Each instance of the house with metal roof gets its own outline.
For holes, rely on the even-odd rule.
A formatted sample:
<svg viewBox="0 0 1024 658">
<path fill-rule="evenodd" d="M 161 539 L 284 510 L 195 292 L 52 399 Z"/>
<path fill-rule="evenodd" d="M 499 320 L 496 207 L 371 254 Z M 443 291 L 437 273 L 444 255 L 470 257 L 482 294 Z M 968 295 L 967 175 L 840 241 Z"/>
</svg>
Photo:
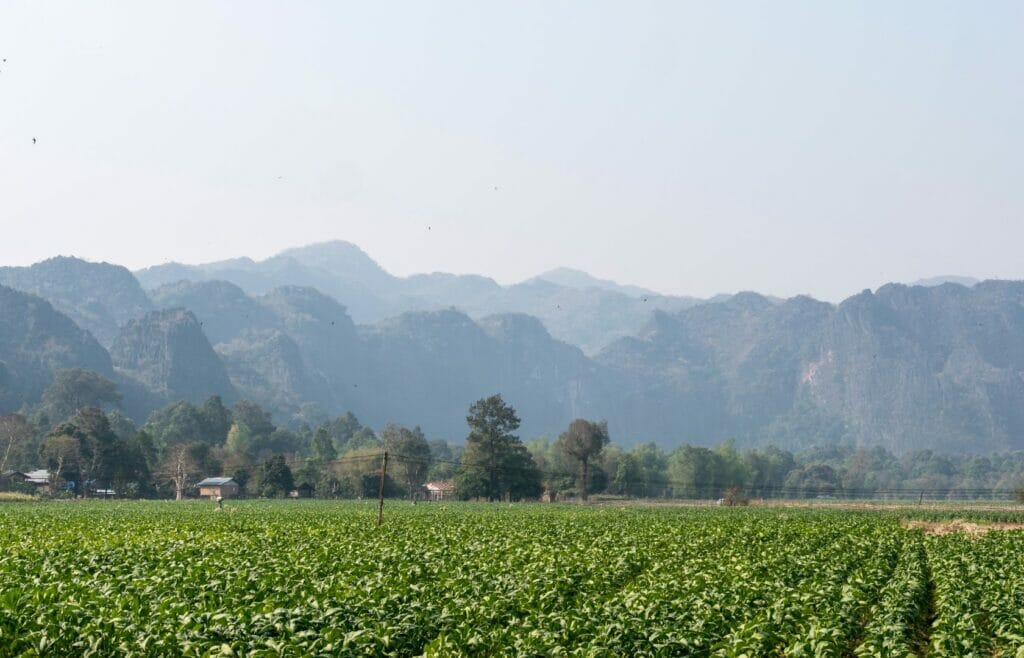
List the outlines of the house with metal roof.
<svg viewBox="0 0 1024 658">
<path fill-rule="evenodd" d="M 22 472 L 18 471 L 6 471 L 0 475 L 0 482 L 2 482 L 2 486 L 9 487 L 20 485 L 34 487 L 37 492 L 46 492 L 50 490 L 50 473 L 46 468 Z"/>
<path fill-rule="evenodd" d="M 431 481 L 423 485 L 423 494 L 425 499 L 429 501 L 442 501 L 454 499 L 455 495 L 455 487 L 453 481 Z"/>
<path fill-rule="evenodd" d="M 198 483 L 199 493 L 200 497 L 212 499 L 221 498 L 233 498 L 239 495 L 239 486 L 231 477 L 210 477 L 203 480 Z"/>
</svg>

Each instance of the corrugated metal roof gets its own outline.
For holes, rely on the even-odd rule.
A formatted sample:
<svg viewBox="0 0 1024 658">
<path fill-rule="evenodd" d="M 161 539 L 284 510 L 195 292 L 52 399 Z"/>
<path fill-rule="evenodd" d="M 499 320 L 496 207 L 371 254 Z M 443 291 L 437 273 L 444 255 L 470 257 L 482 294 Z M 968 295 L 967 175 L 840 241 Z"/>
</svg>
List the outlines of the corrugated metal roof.
<svg viewBox="0 0 1024 658">
<path fill-rule="evenodd" d="M 209 477 L 199 482 L 197 486 L 218 486 L 234 482 L 232 478 L 228 477 Z"/>
</svg>

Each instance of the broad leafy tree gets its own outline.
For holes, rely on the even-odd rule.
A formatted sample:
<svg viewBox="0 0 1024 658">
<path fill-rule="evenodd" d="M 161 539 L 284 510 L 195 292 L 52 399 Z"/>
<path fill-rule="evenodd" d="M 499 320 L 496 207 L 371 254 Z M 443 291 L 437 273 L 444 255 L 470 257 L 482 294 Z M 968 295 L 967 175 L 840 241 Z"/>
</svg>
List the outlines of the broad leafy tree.
<svg viewBox="0 0 1024 658">
<path fill-rule="evenodd" d="M 333 440 L 325 427 L 319 427 L 313 435 L 310 452 L 313 459 L 325 464 L 334 460 L 337 458 L 337 452 Z"/>
<path fill-rule="evenodd" d="M 283 455 L 274 455 L 265 461 L 260 467 L 257 474 L 258 482 L 258 491 L 260 496 L 271 498 L 285 497 L 294 487 L 293 475 Z"/>
<path fill-rule="evenodd" d="M 416 493 L 426 480 L 432 461 L 431 449 L 422 432 L 418 426 L 411 430 L 396 424 L 388 424 L 381 432 L 380 437 L 394 464 L 396 473 L 405 485 L 410 499 L 415 499 Z"/>
<path fill-rule="evenodd" d="M 121 396 L 115 383 L 94 371 L 78 368 L 72 368 L 57 371 L 51 384 L 42 394 L 42 409 L 52 426 L 69 418 L 84 407 L 106 408 L 120 406 Z"/>
<path fill-rule="evenodd" d="M 158 448 L 184 443 L 200 442 L 219 447 L 226 442 L 228 431 L 231 426 L 231 412 L 223 404 L 218 396 L 212 396 L 200 407 L 186 401 L 176 402 L 154 412 L 143 427 Z"/>
<path fill-rule="evenodd" d="M 609 435 L 606 421 L 594 422 L 583 419 L 575 419 L 559 437 L 557 444 L 560 450 L 580 466 L 582 485 L 579 490 L 583 500 L 587 500 L 589 489 L 589 472 L 591 462 L 598 458 L 609 442 Z"/>
</svg>

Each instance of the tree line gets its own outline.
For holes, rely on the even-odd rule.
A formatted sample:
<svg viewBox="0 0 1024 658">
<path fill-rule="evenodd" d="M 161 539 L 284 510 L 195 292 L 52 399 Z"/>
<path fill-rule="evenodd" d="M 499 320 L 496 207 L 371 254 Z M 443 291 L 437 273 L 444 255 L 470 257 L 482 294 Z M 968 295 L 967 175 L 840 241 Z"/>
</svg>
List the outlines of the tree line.
<svg viewBox="0 0 1024 658">
<path fill-rule="evenodd" d="M 384 480 L 385 495 L 415 497 L 429 480 L 452 481 L 458 498 L 492 500 L 538 499 L 543 496 L 586 499 L 593 495 L 645 498 L 717 498 L 738 493 L 744 497 L 904 497 L 913 494 L 979 499 L 1015 490 L 1024 479 L 1024 452 L 983 455 L 942 455 L 928 450 L 897 456 L 883 449 L 830 444 L 796 453 L 773 447 L 739 450 L 731 440 L 712 447 L 685 444 L 668 452 L 649 442 L 626 448 L 612 442 L 606 422 L 576 418 L 558 437 L 523 440 L 516 434 L 521 419 L 499 394 L 471 403 L 466 414 L 468 433 L 463 443 L 427 438 L 420 428 L 389 424 L 376 431 L 361 424 L 352 412 L 329 418 L 309 404 L 286 425 L 278 425 L 258 404 L 243 400 L 228 406 L 216 395 L 199 404 L 180 400 L 154 412 L 140 428 L 119 411 L 120 395 L 114 383 L 87 369 L 60 370 L 38 404 L 0 417 L 0 471 L 45 467 L 50 473 L 52 495 L 89 496 L 111 491 L 122 497 L 184 498 L 195 494 L 195 483 L 206 476 L 231 476 L 247 496 L 279 497 L 304 484 L 320 498 L 375 497 L 380 487 L 382 451 L 387 450 L 392 461 Z"/>
</svg>

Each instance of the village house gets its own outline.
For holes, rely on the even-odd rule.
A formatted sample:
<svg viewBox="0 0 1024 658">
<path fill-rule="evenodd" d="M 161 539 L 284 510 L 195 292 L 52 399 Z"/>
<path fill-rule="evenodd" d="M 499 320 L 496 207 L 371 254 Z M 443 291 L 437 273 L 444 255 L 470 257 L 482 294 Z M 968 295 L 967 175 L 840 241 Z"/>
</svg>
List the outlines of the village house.
<svg viewBox="0 0 1024 658">
<path fill-rule="evenodd" d="M 51 484 L 49 471 L 45 469 L 38 469 L 24 472 L 13 470 L 4 471 L 0 476 L 0 490 L 14 490 L 12 489 L 24 490 L 26 487 L 33 488 L 38 492 L 49 492 Z"/>
<path fill-rule="evenodd" d="M 27 475 L 21 472 L 14 470 L 8 470 L 0 473 L 0 491 L 10 491 L 20 489 L 26 485 Z"/>
<path fill-rule="evenodd" d="M 289 492 L 289 497 L 294 498 L 312 498 L 315 488 L 311 485 L 307 483 L 301 483 L 296 488 Z"/>
<path fill-rule="evenodd" d="M 210 477 L 198 482 L 199 496 L 203 498 L 215 499 L 220 498 L 234 498 L 238 496 L 239 492 L 239 486 L 231 477 Z"/>
<path fill-rule="evenodd" d="M 428 501 L 442 501 L 454 499 L 455 493 L 455 487 L 453 481 L 431 481 L 423 485 L 424 499 Z"/>
</svg>

